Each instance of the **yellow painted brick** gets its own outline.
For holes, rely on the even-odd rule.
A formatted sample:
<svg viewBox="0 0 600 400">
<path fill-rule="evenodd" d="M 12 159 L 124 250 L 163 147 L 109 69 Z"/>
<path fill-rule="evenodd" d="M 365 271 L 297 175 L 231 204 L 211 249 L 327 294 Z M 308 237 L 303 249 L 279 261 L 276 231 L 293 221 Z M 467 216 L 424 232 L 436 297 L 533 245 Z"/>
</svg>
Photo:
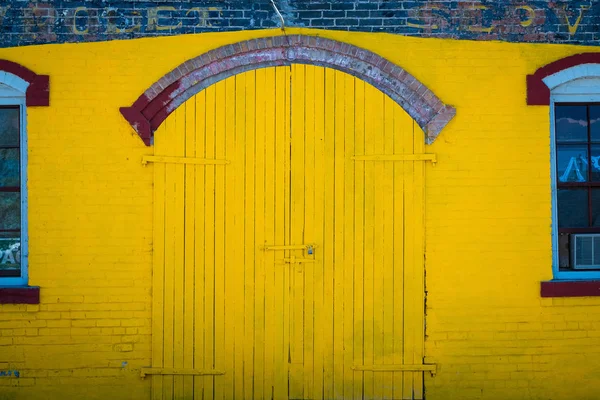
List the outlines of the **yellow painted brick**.
<svg viewBox="0 0 600 400">
<path fill-rule="evenodd" d="M 41 328 L 39 330 L 38 329 L 39 335 L 58 336 L 66 336 L 70 335 L 70 328 Z"/>
<path fill-rule="evenodd" d="M 83 369 L 74 369 L 72 375 L 74 377 L 100 377 L 115 376 L 122 375 L 122 369 L 114 368 L 85 368 Z"/>
<path fill-rule="evenodd" d="M 71 326 L 76 327 L 92 327 L 96 326 L 96 320 L 87 320 L 83 319 L 85 320 L 72 320 L 71 322 Z"/>
<path fill-rule="evenodd" d="M 73 370 L 48 370 L 48 376 L 51 377 L 59 377 L 72 376 L 73 374 Z"/>
<path fill-rule="evenodd" d="M 96 325 L 99 327 L 107 327 L 120 326 L 121 324 L 120 320 L 112 319 L 98 319 L 100 320 L 96 320 Z"/>
<path fill-rule="evenodd" d="M 122 352 L 129 352 L 133 351 L 134 347 L 135 346 L 131 343 L 121 343 L 123 344 L 118 344 L 114 346 L 115 351 Z"/>
<path fill-rule="evenodd" d="M 35 315 L 36 318 L 40 320 L 49 320 L 60 319 L 61 317 L 60 313 L 50 312 L 37 312 Z"/>
<path fill-rule="evenodd" d="M 69 320 L 49 320 L 51 321 L 46 321 L 46 326 L 49 328 L 68 327 L 72 326 L 71 325 L 71 321 Z"/>
<path fill-rule="evenodd" d="M 584 331 L 579 330 L 576 330 L 572 331 L 565 331 L 564 333 L 564 337 L 565 339 L 576 338 L 583 338 L 588 336 L 587 331 L 583 330 Z"/>
<path fill-rule="evenodd" d="M 525 45 L 505 43 L 404 38 L 394 35 L 288 29 L 292 32 L 317 33 L 376 51 L 412 73 L 457 110 L 457 116 L 426 151 L 438 154 L 438 166 L 426 165 L 426 226 L 428 307 L 426 361 L 439 364 L 437 377 L 426 377 L 427 399 L 558 399 L 593 398 L 600 390 L 599 380 L 578 378 L 597 373 L 596 355 L 600 342 L 600 299 L 539 299 L 539 282 L 551 279 L 549 127 L 548 107 L 528 107 L 525 103 L 525 77 L 539 67 L 564 56 L 590 50 L 575 46 Z M 271 31 L 248 31 L 90 44 L 39 46 L 0 50 L 0 58 L 17 61 L 51 77 L 51 108 L 28 108 L 30 159 L 30 283 L 42 286 L 42 305 L 0 305 L 0 360 L 20 363 L 37 385 L 17 399 L 44 398 L 44 390 L 65 390 L 59 398 L 84 398 L 92 391 L 100 398 L 114 388 L 126 388 L 129 398 L 149 398 L 151 382 L 139 380 L 139 372 L 117 372 L 125 356 L 137 367 L 150 365 L 152 241 L 152 168 L 142 168 L 138 159 L 149 152 L 118 113 L 118 107 L 131 104 L 135 97 L 177 64 L 221 44 L 275 33 Z"/>
</svg>

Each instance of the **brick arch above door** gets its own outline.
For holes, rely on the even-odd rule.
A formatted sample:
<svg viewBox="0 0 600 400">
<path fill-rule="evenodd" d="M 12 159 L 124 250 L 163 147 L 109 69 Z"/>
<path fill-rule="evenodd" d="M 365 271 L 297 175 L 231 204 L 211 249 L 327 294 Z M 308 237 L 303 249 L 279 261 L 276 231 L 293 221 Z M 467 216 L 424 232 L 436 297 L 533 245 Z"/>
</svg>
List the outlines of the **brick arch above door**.
<svg viewBox="0 0 600 400">
<path fill-rule="evenodd" d="M 370 51 L 342 42 L 315 36 L 291 35 L 253 39 L 224 46 L 210 51 L 183 63 L 161 78 L 149 88 L 129 107 L 122 107 L 121 112 L 146 145 L 151 145 L 154 132 L 174 110 L 192 96 L 211 85 L 228 77 L 250 70 L 274 66 L 284 66 L 292 64 L 304 64 L 317 65 L 343 71 L 364 80 L 392 98 L 416 121 L 425 133 L 426 143 L 432 143 L 443 129 L 456 114 L 455 108 L 445 104 L 429 89 L 408 72 L 399 66 Z"/>
</svg>

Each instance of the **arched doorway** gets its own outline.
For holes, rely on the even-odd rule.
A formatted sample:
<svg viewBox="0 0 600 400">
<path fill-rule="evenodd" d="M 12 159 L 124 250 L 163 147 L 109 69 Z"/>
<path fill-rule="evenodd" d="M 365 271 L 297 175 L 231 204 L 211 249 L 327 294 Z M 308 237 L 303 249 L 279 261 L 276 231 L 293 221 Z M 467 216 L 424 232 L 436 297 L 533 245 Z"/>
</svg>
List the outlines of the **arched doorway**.
<svg viewBox="0 0 600 400">
<path fill-rule="evenodd" d="M 423 364 L 424 316 L 423 161 L 436 159 L 424 152 L 425 134 L 412 117 L 394 99 L 363 80 L 342 71 L 322 66 L 291 63 L 238 72 L 187 94 L 184 100 L 164 103 L 162 111 L 147 101 L 145 119 L 158 127 L 154 136 L 155 154 L 145 159 L 154 164 L 155 187 L 152 368 L 143 369 L 144 374 L 153 375 L 153 398 L 282 399 L 423 398 L 423 373 L 435 367 Z"/>
</svg>

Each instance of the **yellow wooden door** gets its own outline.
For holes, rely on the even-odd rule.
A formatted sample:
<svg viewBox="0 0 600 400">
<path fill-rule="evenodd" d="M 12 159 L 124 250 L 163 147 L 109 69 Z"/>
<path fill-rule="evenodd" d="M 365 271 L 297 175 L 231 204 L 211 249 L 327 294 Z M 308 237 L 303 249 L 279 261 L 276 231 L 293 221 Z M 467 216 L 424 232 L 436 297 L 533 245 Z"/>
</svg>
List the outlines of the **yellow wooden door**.
<svg viewBox="0 0 600 400">
<path fill-rule="evenodd" d="M 414 161 L 394 160 L 390 155 L 422 153 L 423 135 L 398 105 L 371 86 L 347 74 L 319 67 L 295 65 L 251 71 L 231 77 L 202 91 L 177 109 L 155 134 L 155 155 L 146 159 L 154 163 L 155 188 L 152 367 L 141 372 L 152 376 L 152 399 L 326 399 L 359 398 L 422 399 L 422 372 L 402 371 L 422 364 L 423 312 L 422 164 Z M 388 161 L 375 161 L 388 154 Z"/>
<path fill-rule="evenodd" d="M 375 88 L 352 76 L 338 71 L 312 66 L 292 65 L 291 170 L 291 243 L 312 244 L 311 254 L 306 250 L 296 251 L 295 257 L 309 260 L 295 264 L 291 274 L 290 313 L 290 367 L 289 398 L 294 399 L 423 399 L 423 225 L 423 164 L 413 156 L 423 152 L 423 133 L 401 107 Z"/>
<path fill-rule="evenodd" d="M 284 246 L 289 236 L 289 171 L 289 68 L 280 67 L 247 72 L 220 82 L 199 93 L 181 106 L 169 117 L 155 134 L 155 155 L 146 159 L 154 162 L 155 188 L 152 367 L 142 370 L 153 378 L 152 399 L 261 399 L 287 397 L 287 352 L 289 335 L 287 317 L 289 273 L 276 251 L 265 251 L 265 246 Z"/>
</svg>

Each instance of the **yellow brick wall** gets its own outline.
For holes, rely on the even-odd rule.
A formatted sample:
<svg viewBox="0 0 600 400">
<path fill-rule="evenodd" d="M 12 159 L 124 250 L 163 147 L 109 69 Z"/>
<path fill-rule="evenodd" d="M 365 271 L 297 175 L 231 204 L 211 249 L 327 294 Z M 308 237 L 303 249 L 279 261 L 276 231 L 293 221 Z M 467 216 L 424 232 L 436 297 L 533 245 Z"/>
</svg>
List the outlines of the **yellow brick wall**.
<svg viewBox="0 0 600 400">
<path fill-rule="evenodd" d="M 549 132 L 548 108 L 525 106 L 525 76 L 543 65 L 573 53 L 595 50 L 572 46 L 514 44 L 409 38 L 391 35 L 299 30 L 290 33 L 318 34 L 367 48 L 406 68 L 448 104 L 455 106 L 458 114 L 428 151 L 437 153 L 439 164 L 426 170 L 426 250 L 427 318 L 426 361 L 439 364 L 438 375 L 426 378 L 427 399 L 593 399 L 600 391 L 600 299 L 540 299 L 539 282 L 551 278 Z M 19 370 L 20 378 L 0 377 L 0 399 L 22 400 L 64 398 L 109 399 L 148 399 L 151 383 L 139 379 L 139 367 L 150 365 L 152 236 L 152 167 L 141 166 L 141 155 L 150 153 L 119 113 L 119 106 L 128 106 L 151 84 L 179 63 L 220 45 L 279 32 L 255 31 L 107 42 L 0 49 L 0 56 L 51 76 L 51 107 L 28 109 L 29 162 L 30 283 L 41 287 L 41 305 L 0 305 L 0 370 Z"/>
</svg>

